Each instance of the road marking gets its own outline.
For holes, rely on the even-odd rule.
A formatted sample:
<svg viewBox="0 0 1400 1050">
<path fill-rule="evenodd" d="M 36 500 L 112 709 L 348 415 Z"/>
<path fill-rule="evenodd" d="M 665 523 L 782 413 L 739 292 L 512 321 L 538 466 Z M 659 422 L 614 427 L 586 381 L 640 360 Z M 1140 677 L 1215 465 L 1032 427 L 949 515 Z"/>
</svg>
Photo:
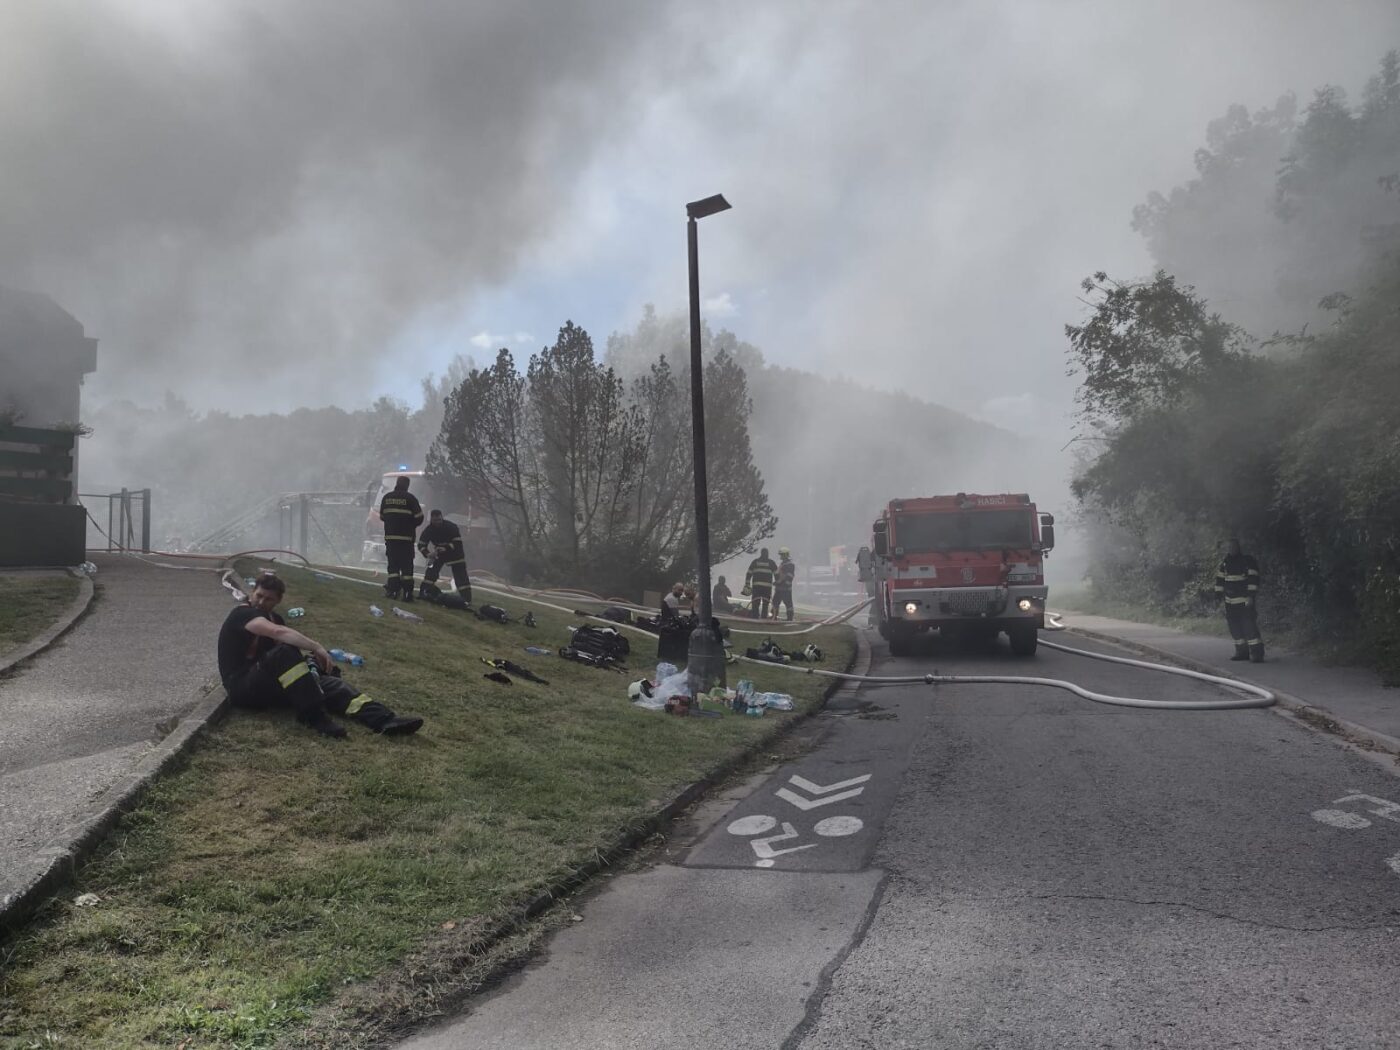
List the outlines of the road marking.
<svg viewBox="0 0 1400 1050">
<path fill-rule="evenodd" d="M 732 822 L 727 829 L 730 834 L 738 836 L 750 836 L 764 833 L 777 826 L 776 818 L 768 815 L 758 814 L 740 818 Z"/>
<path fill-rule="evenodd" d="M 1349 802 L 1363 801 L 1374 804 L 1365 809 L 1371 814 L 1393 822 L 1400 823 L 1400 803 L 1357 792 L 1354 792 L 1333 801 L 1333 805 Z"/>
<path fill-rule="evenodd" d="M 820 795 L 843 788 L 851 787 L 858 784 L 862 784 L 871 779 L 873 774 L 865 774 L 854 778 L 823 786 L 815 784 L 798 775 L 794 775 L 789 778 L 789 782 L 813 795 Z"/>
<path fill-rule="evenodd" d="M 813 829 L 817 835 L 827 837 L 836 837 L 847 836 L 859 832 L 864 826 L 863 822 L 859 817 L 842 815 L 826 818 L 818 822 Z"/>
<path fill-rule="evenodd" d="M 775 858 L 781 855 L 812 848 L 820 844 L 815 843 L 778 850 L 771 849 L 770 843 L 792 839 L 798 837 L 798 833 L 792 824 L 785 821 L 782 825 L 783 834 L 772 836 L 762 839 L 753 840 L 750 844 L 760 859 L 755 862 L 755 866 L 762 867 L 772 867 L 775 862 Z"/>
<path fill-rule="evenodd" d="M 1361 829 L 1371 826 L 1371 821 L 1357 814 L 1335 809 L 1320 809 L 1312 812 L 1311 816 L 1316 820 L 1334 827 L 1352 830 Z"/>
<path fill-rule="evenodd" d="M 858 796 L 864 791 L 864 783 L 871 779 L 872 774 L 864 774 L 850 779 L 827 785 L 818 785 L 800 776 L 794 775 L 789 778 L 789 783 L 811 794 L 819 797 L 809 799 L 790 790 L 786 787 L 778 789 L 774 794 L 804 811 Z M 851 789 L 842 791 L 843 787 Z"/>
</svg>

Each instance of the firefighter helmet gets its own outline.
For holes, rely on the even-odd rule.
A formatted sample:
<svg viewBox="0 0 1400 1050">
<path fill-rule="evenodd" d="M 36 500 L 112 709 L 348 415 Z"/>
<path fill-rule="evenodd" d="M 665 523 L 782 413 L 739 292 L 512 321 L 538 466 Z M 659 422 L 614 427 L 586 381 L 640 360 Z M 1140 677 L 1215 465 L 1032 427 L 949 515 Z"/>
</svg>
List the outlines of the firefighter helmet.
<svg viewBox="0 0 1400 1050">
<path fill-rule="evenodd" d="M 778 551 L 779 555 L 784 557 L 790 556 L 790 550 L 785 547 L 780 547 Z"/>
</svg>

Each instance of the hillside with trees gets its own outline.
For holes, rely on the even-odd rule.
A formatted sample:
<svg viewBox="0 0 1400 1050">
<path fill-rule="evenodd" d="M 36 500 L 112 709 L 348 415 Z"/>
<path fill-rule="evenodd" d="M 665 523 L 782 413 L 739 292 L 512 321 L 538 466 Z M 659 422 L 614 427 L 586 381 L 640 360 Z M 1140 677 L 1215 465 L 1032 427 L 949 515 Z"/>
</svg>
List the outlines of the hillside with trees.
<svg viewBox="0 0 1400 1050">
<path fill-rule="evenodd" d="M 1355 106 L 1338 87 L 1323 87 L 1300 113 L 1290 98 L 1252 116 L 1238 105 L 1210 127 L 1194 180 L 1166 195 L 1154 194 L 1134 217 L 1161 268 L 1147 281 L 1115 281 L 1100 272 L 1083 283 L 1091 314 L 1067 329 L 1072 367 L 1079 373 L 1083 455 L 1074 484 L 1086 524 L 1096 533 L 1091 583 L 1098 594 L 1168 613 L 1206 612 L 1219 540 L 1235 533 L 1264 566 L 1267 585 L 1260 605 L 1266 628 L 1307 639 L 1355 640 L 1354 654 L 1400 677 L 1400 289 L 1400 55 L 1388 53 Z"/>
</svg>

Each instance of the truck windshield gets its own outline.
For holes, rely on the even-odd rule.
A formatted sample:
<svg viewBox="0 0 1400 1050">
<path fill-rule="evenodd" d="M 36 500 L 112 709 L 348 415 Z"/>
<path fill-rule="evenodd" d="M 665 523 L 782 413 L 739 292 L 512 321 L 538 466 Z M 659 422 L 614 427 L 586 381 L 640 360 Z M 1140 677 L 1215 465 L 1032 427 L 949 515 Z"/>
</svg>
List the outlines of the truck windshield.
<svg viewBox="0 0 1400 1050">
<path fill-rule="evenodd" d="M 895 514 L 893 546 L 908 553 L 997 548 L 1028 548 L 1031 544 L 1031 516 L 1026 510 L 997 510 L 943 513 Z"/>
</svg>

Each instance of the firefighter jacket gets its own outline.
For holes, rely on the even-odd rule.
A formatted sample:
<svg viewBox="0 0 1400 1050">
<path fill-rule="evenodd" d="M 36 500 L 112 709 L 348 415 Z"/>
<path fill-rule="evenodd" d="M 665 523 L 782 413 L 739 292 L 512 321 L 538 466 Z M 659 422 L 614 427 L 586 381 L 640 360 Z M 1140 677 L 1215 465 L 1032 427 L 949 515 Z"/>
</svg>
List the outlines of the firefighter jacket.
<svg viewBox="0 0 1400 1050">
<path fill-rule="evenodd" d="M 394 490 L 382 498 L 379 510 L 386 540 L 413 540 L 417 530 L 424 520 L 424 516 L 420 503 L 411 492 Z"/>
<path fill-rule="evenodd" d="M 1260 573 L 1257 561 L 1251 556 L 1243 554 L 1228 555 L 1221 561 L 1216 574 L 1215 589 L 1217 593 L 1222 595 L 1227 605 L 1248 605 L 1257 597 L 1260 581 Z"/>
<path fill-rule="evenodd" d="M 435 524 L 431 523 L 418 535 L 418 549 L 426 557 L 441 557 L 444 565 L 465 564 L 465 554 L 459 526 L 454 522 L 444 518 Z M 430 550 L 430 546 L 443 549 L 440 555 Z"/>
<path fill-rule="evenodd" d="M 777 564 L 770 558 L 759 557 L 752 560 L 747 570 L 745 586 L 754 592 L 762 592 L 766 594 L 771 594 L 778 569 Z"/>
<path fill-rule="evenodd" d="M 778 587 L 785 588 L 790 590 L 795 579 L 796 571 L 795 565 L 791 559 L 785 558 L 778 567 L 777 580 Z"/>
</svg>

